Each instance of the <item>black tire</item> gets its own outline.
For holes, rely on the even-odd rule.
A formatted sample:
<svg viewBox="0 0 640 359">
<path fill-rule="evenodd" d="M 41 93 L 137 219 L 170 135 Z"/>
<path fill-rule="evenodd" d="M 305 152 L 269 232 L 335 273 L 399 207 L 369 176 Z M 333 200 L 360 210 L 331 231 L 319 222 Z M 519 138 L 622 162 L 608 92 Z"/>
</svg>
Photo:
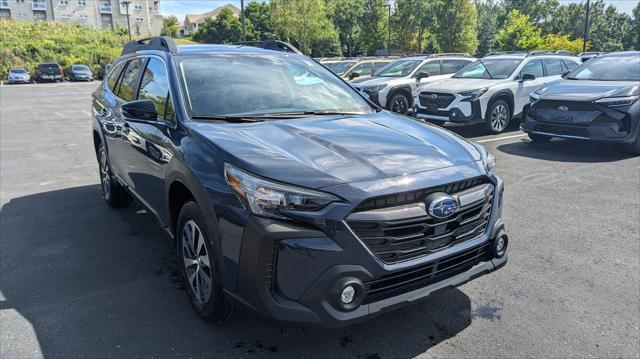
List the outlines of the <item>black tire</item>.
<svg viewBox="0 0 640 359">
<path fill-rule="evenodd" d="M 407 95 L 402 92 L 397 92 L 392 95 L 388 104 L 388 109 L 393 112 L 406 115 L 410 109 L 410 101 Z"/>
<path fill-rule="evenodd" d="M 508 126 L 512 116 L 510 106 L 505 100 L 499 99 L 490 104 L 487 111 L 485 118 L 486 118 L 486 125 L 489 132 L 496 134 L 503 132 Z"/>
<path fill-rule="evenodd" d="M 185 290 L 188 292 L 193 307 L 200 316 L 208 320 L 220 323 L 227 321 L 235 317 L 239 312 L 238 308 L 227 300 L 220 285 L 219 274 L 216 267 L 217 257 L 211 242 L 207 238 L 207 224 L 197 204 L 192 200 L 183 205 L 179 215 L 176 233 L 176 240 L 178 259 L 178 265 Z M 195 237 L 195 241 L 190 240 Z"/>
<path fill-rule="evenodd" d="M 530 133 L 528 133 L 528 137 L 531 139 L 532 143 L 538 144 L 539 143 L 545 143 L 550 141 L 552 137 L 550 136 L 538 134 Z"/>
<path fill-rule="evenodd" d="M 127 205 L 131 202 L 131 196 L 126 191 L 113 177 L 105 147 L 101 142 L 98 149 L 98 154 L 99 172 L 101 184 L 102 196 L 109 205 L 113 207 L 123 207 Z"/>
</svg>

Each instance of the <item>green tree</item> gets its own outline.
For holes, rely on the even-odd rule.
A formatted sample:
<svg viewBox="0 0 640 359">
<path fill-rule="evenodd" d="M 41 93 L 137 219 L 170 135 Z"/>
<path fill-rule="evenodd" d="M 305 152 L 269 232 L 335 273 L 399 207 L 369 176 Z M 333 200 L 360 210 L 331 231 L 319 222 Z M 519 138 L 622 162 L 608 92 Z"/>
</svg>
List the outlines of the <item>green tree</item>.
<svg viewBox="0 0 640 359">
<path fill-rule="evenodd" d="M 441 51 L 446 52 L 462 52 L 475 53 L 478 45 L 477 32 L 477 14 L 476 9 L 471 0 L 451 0 L 440 3 L 436 10 L 437 21 L 435 29 L 432 32 L 437 39 Z"/>
<path fill-rule="evenodd" d="M 179 22 L 177 17 L 172 15 L 171 16 L 167 16 L 163 17 L 163 26 L 161 30 L 161 35 L 164 36 L 176 37 L 179 31 Z"/>
<path fill-rule="evenodd" d="M 387 33 L 387 16 L 386 0 L 364 0 L 364 9 L 360 21 L 361 32 L 360 41 L 366 53 L 370 55 L 375 53 L 376 50 L 386 48 L 388 34 Z"/>
<path fill-rule="evenodd" d="M 517 51 L 518 50 L 531 50 L 538 49 L 542 42 L 541 29 L 535 26 L 530 20 L 529 16 L 524 15 L 517 10 L 511 10 L 507 16 L 504 26 L 498 33 L 496 40 L 501 50 Z"/>
<path fill-rule="evenodd" d="M 633 20 L 631 22 L 631 30 L 629 45 L 630 43 L 630 48 L 634 48 L 640 51 L 640 2 L 634 7 L 632 12 L 633 16 Z"/>
<path fill-rule="evenodd" d="M 272 8 L 272 22 L 275 31 L 279 38 L 296 44 L 301 51 L 306 54 L 311 54 L 313 44 L 331 42 L 335 43 L 337 39 L 337 34 L 332 23 L 327 16 L 324 0 L 272 0 L 271 4 Z"/>
<path fill-rule="evenodd" d="M 568 35 L 550 34 L 546 34 L 542 40 L 540 46 L 541 49 L 550 50 L 566 50 L 571 52 L 575 54 L 582 52 L 583 44 L 581 39 L 570 40 Z M 591 46 L 587 43 L 587 50 Z"/>
<path fill-rule="evenodd" d="M 208 18 L 193 36 L 194 41 L 208 43 L 234 43 L 242 40 L 242 28 L 240 20 L 228 9 L 222 9 L 215 19 Z M 247 29 L 250 27 L 250 23 L 246 22 Z"/>
<path fill-rule="evenodd" d="M 497 1 L 491 0 L 486 0 L 488 1 L 477 2 L 476 6 L 478 15 L 477 16 L 477 24 L 478 46 L 477 53 L 480 55 L 484 55 L 496 49 L 496 37 L 501 26 L 500 19 L 504 17 L 503 8 Z"/>
<path fill-rule="evenodd" d="M 549 19 L 559 6 L 558 0 L 503 0 L 503 4 L 506 14 L 510 13 L 513 10 L 517 10 L 521 13 L 527 15 L 534 24 L 539 24 Z"/>
<path fill-rule="evenodd" d="M 252 2 L 246 5 L 244 13 L 245 13 L 245 20 L 251 23 L 252 27 L 252 31 L 247 33 L 247 40 L 262 40 L 275 38 L 275 35 L 271 21 L 272 14 L 271 13 L 271 5 L 267 3 Z"/>
<path fill-rule="evenodd" d="M 342 0 L 337 2 L 332 6 L 333 10 L 330 17 L 337 31 L 341 46 L 344 47 L 348 56 L 353 56 L 360 33 L 360 24 L 358 19 L 362 18 L 364 11 L 364 0 Z"/>
</svg>

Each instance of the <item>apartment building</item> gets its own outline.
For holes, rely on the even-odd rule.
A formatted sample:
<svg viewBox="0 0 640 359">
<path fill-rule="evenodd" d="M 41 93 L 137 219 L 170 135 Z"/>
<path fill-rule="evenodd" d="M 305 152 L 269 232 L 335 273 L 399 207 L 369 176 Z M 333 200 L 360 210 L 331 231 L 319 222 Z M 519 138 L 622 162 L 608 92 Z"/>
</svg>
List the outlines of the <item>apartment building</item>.
<svg viewBox="0 0 640 359">
<path fill-rule="evenodd" d="M 42 20 L 54 21 L 65 23 L 81 24 L 101 29 L 108 29 L 127 28 L 127 2 L 132 35 L 133 37 L 158 35 L 162 27 L 162 17 L 160 13 L 160 0 L 135 0 L 131 1 L 111 0 L 0 0 L 0 17 L 29 21 Z"/>
<path fill-rule="evenodd" d="M 223 9 L 227 9 L 231 11 L 237 18 L 240 14 L 240 9 L 235 6 L 231 4 L 227 4 L 205 13 L 199 14 L 186 14 L 184 21 L 180 25 L 180 36 L 187 36 L 195 34 L 199 28 L 204 22 L 206 19 L 210 19 L 215 20 L 219 14 Z"/>
</svg>

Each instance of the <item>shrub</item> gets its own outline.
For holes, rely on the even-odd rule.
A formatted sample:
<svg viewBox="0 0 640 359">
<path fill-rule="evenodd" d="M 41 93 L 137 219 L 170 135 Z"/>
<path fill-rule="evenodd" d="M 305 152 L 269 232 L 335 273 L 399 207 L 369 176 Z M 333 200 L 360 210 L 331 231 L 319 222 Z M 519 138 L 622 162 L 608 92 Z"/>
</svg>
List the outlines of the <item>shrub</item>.
<svg viewBox="0 0 640 359">
<path fill-rule="evenodd" d="M 57 62 L 66 69 L 76 63 L 82 63 L 88 65 L 95 74 L 99 73 L 102 65 L 110 63 L 118 57 L 126 40 L 126 36 L 121 36 L 107 30 L 99 30 L 85 26 L 77 25 L 71 25 L 40 21 L 30 22 L 5 19 L 0 19 L 0 62 L 0 77 L 5 80 L 9 68 L 21 66 L 33 73 L 38 63 L 47 62 Z"/>
</svg>

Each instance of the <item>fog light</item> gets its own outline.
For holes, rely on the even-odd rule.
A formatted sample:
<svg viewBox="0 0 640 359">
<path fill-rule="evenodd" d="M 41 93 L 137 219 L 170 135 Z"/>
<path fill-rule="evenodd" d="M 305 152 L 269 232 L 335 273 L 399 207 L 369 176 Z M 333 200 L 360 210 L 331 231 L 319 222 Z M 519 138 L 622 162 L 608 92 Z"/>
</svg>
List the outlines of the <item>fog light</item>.
<svg viewBox="0 0 640 359">
<path fill-rule="evenodd" d="M 344 304 L 349 304 L 353 302 L 356 296 L 356 290 L 352 285 L 348 285 L 342 290 L 341 295 L 341 302 Z"/>
<path fill-rule="evenodd" d="M 494 242 L 492 250 L 493 254 L 496 258 L 500 258 L 504 256 L 506 252 L 508 245 L 508 237 L 503 233 L 502 233 L 497 236 L 497 238 Z"/>
</svg>

